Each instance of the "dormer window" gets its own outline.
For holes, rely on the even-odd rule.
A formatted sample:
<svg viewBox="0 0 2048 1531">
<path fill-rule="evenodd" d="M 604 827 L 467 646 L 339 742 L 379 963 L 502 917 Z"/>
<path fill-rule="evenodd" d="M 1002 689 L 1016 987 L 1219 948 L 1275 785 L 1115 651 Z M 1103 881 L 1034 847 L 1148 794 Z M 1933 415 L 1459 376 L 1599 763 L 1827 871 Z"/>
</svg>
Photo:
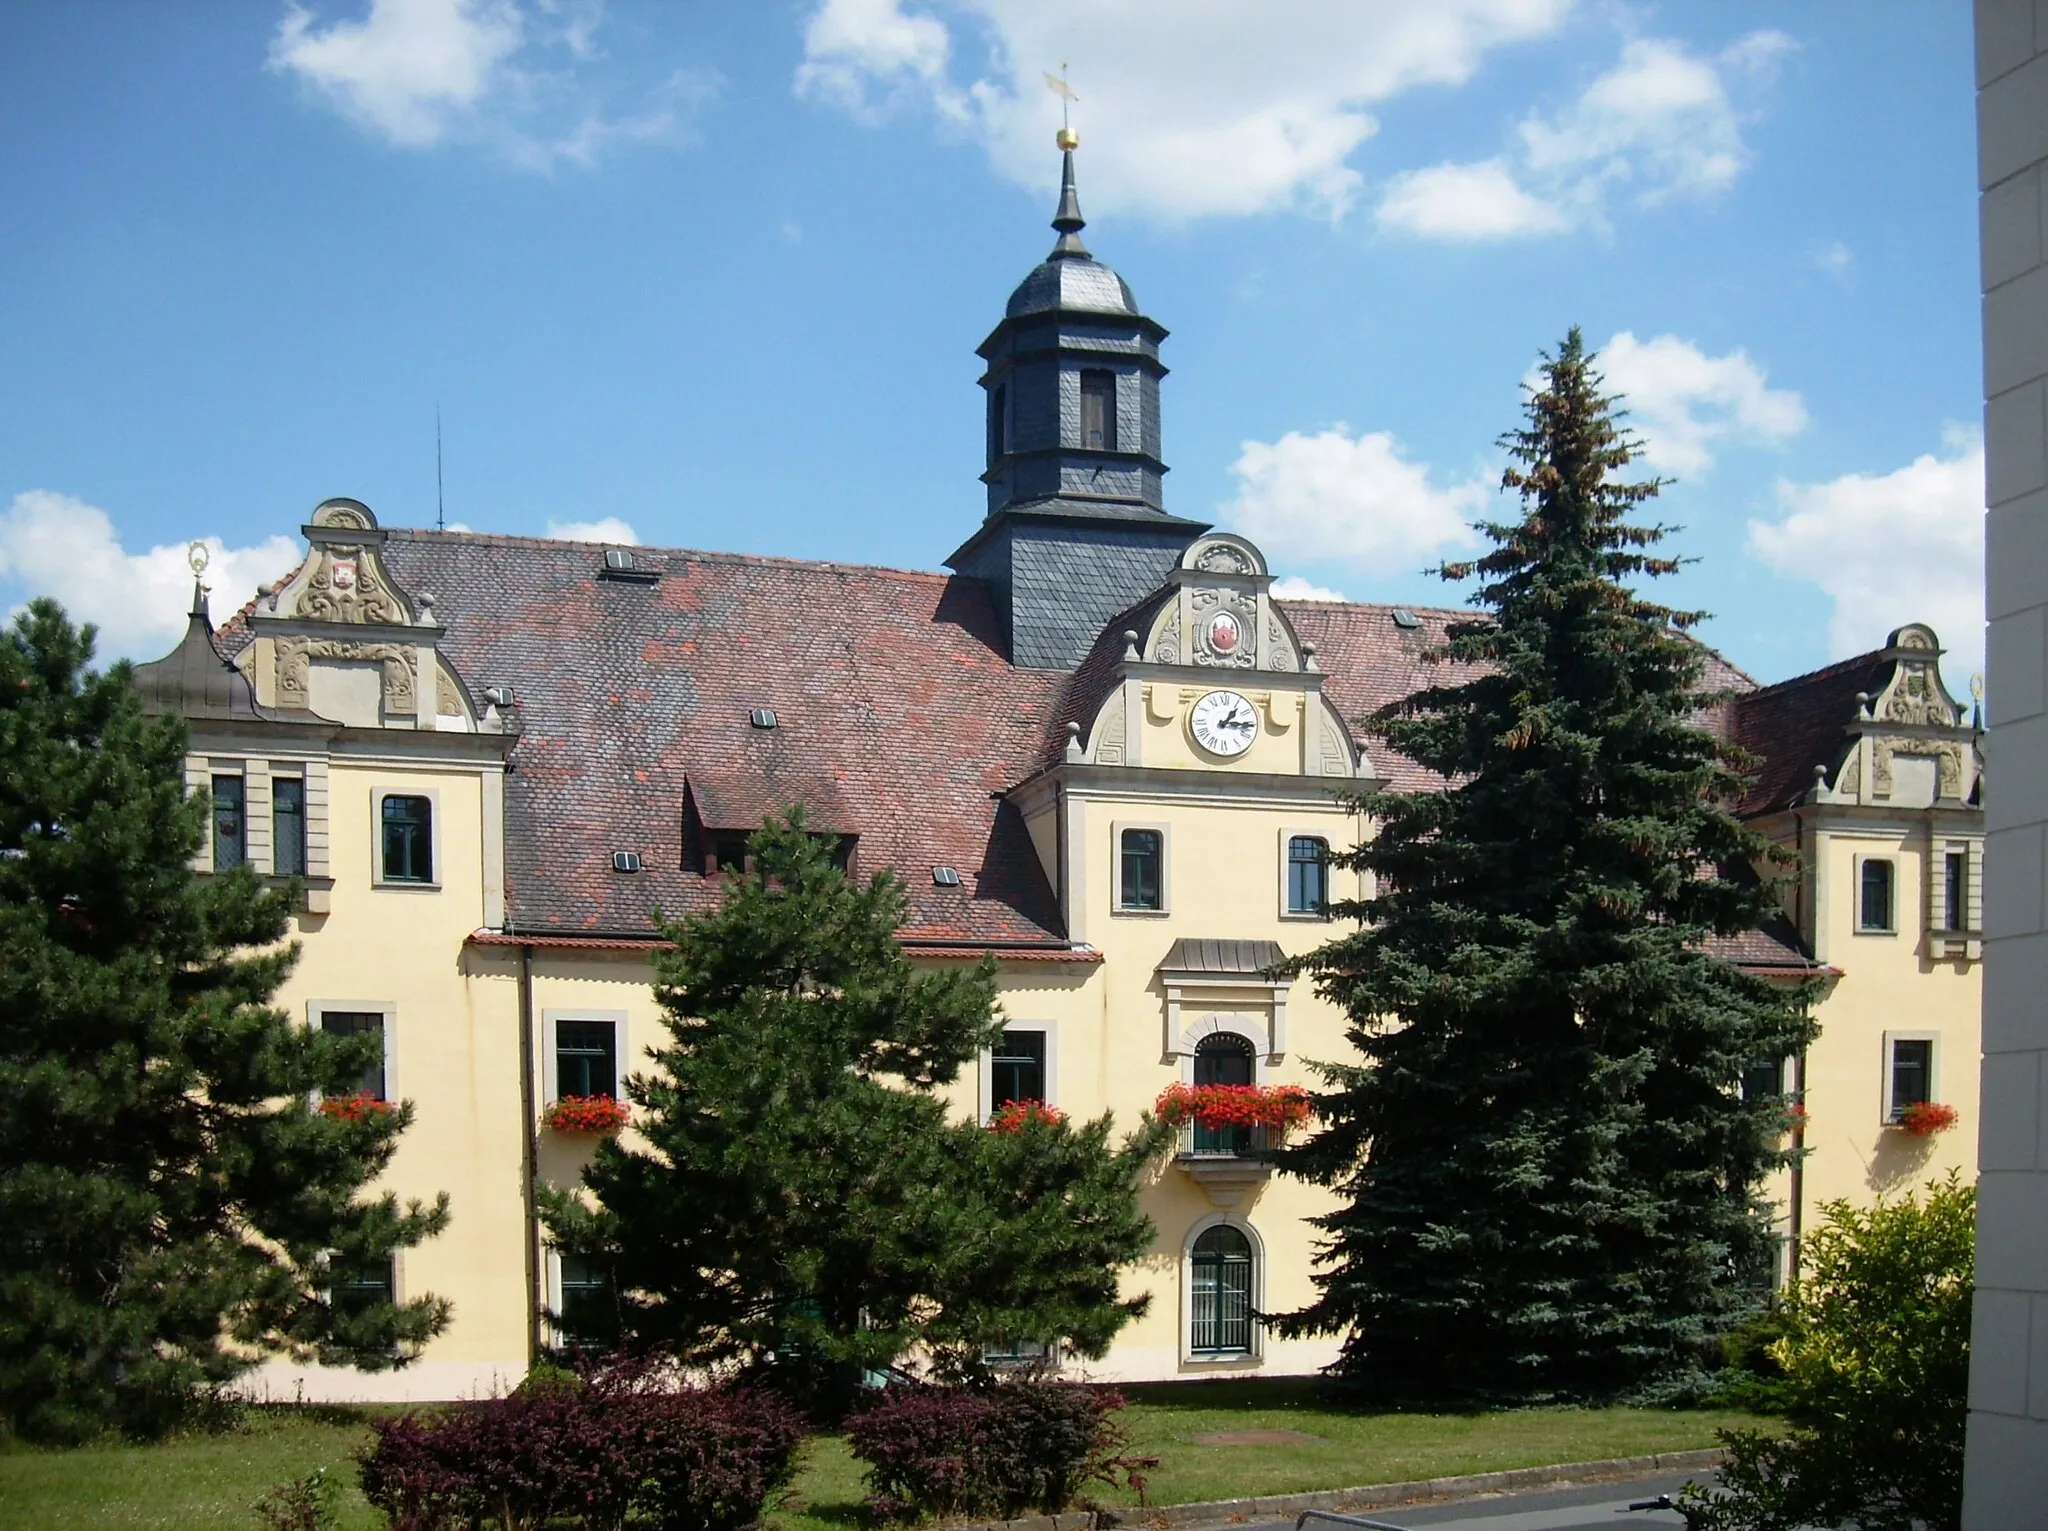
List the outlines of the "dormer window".
<svg viewBox="0 0 2048 1531">
<path fill-rule="evenodd" d="M 1081 445 L 1089 450 L 1118 451 L 1115 375 L 1107 370 L 1089 370 L 1081 372 L 1080 383 L 1081 409 Z"/>
<path fill-rule="evenodd" d="M 715 832 L 709 838 L 710 851 L 706 873 L 743 873 L 746 867 L 748 838 L 744 833 L 730 832 Z"/>
</svg>

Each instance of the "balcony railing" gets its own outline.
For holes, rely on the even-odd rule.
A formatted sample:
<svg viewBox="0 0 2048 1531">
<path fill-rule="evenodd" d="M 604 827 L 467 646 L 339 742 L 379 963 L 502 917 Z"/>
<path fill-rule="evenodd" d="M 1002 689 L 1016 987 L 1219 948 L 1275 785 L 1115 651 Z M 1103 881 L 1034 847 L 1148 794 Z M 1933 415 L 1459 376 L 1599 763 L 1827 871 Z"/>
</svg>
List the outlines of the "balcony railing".
<svg viewBox="0 0 2048 1531">
<path fill-rule="evenodd" d="M 1265 1125 L 1209 1127 L 1190 1121 L 1180 1124 L 1176 1155 L 1182 1159 L 1264 1159 L 1283 1144 L 1286 1128 Z"/>
</svg>

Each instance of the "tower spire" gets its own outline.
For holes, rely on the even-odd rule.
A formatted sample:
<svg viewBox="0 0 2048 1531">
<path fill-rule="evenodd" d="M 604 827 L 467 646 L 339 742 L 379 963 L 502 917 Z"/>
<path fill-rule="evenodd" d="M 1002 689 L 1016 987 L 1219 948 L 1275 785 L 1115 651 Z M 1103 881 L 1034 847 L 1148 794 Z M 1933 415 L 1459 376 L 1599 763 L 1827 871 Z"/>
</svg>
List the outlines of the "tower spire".
<svg viewBox="0 0 2048 1531">
<path fill-rule="evenodd" d="M 1058 136 L 1058 142 L 1063 154 L 1063 168 L 1060 200 L 1051 226 L 1060 232 L 1060 236 L 1051 254 L 1051 259 L 1072 256 L 1089 259 L 1092 255 L 1079 235 L 1085 224 L 1078 202 L 1074 169 L 1074 149 L 1078 143 L 1078 135 L 1063 127 Z"/>
</svg>

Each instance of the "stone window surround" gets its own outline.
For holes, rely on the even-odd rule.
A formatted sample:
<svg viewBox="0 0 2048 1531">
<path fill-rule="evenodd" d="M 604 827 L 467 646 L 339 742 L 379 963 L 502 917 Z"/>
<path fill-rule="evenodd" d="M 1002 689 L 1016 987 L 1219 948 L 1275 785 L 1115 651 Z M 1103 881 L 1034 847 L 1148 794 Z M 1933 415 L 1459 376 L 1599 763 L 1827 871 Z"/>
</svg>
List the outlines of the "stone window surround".
<svg viewBox="0 0 2048 1531">
<path fill-rule="evenodd" d="M 1214 1212 L 1195 1221 L 1186 1232 L 1179 1251 L 1179 1287 L 1181 1296 L 1178 1326 L 1180 1363 L 1183 1370 L 1224 1369 L 1239 1368 L 1262 1363 L 1265 1326 L 1256 1317 L 1266 1309 L 1265 1291 L 1268 1256 L 1263 1239 L 1249 1219 L 1235 1211 Z M 1198 1352 L 1192 1346 L 1194 1314 L 1193 1249 L 1200 1237 L 1215 1226 L 1230 1226 L 1244 1235 L 1250 1245 L 1252 1258 L 1252 1317 L 1249 1351 Z"/>
<path fill-rule="evenodd" d="M 443 816 L 439 788 L 429 786 L 380 786 L 372 788 L 370 833 L 372 886 L 383 889 L 437 892 L 445 885 L 446 869 L 442 844 Z M 385 873 L 383 833 L 383 810 L 385 800 L 391 797 L 418 797 L 427 799 L 429 804 L 429 847 L 433 876 L 425 881 L 388 878 Z"/>
<path fill-rule="evenodd" d="M 187 790 L 210 793 L 213 776 L 236 775 L 244 776 L 245 858 L 259 875 L 274 876 L 273 811 L 272 779 L 279 777 L 301 778 L 305 784 L 306 869 L 302 876 L 308 913 L 328 913 L 331 896 L 329 781 L 327 761 L 302 758 L 197 754 L 186 757 Z M 193 861 L 194 870 L 212 875 L 212 830 L 209 816 L 206 840 Z"/>
<path fill-rule="evenodd" d="M 1047 1020 L 1006 1021 L 1003 1026 L 1004 1030 L 1041 1032 L 1045 1041 L 1045 1105 L 1057 1107 L 1060 1093 L 1058 1083 L 1058 1028 L 1054 1022 Z M 985 1127 L 993 1111 L 992 1050 L 983 1049 L 978 1056 L 977 1109 L 977 1122 Z"/>
<path fill-rule="evenodd" d="M 331 1011 L 340 1013 L 379 1014 L 382 1018 L 381 1034 L 383 1047 L 384 1096 L 387 1101 L 396 1102 L 403 1098 L 398 1073 L 395 1042 L 397 1005 L 390 1001 L 323 999 L 314 999 L 306 1001 L 306 1025 L 309 1030 L 321 1030 L 324 1013 Z"/>
<path fill-rule="evenodd" d="M 1290 910 L 1289 906 L 1290 878 L 1290 842 L 1296 838 L 1312 838 L 1322 841 L 1327 849 L 1334 853 L 1335 847 L 1327 825 L 1293 825 L 1280 828 L 1278 838 L 1278 916 L 1286 921 L 1326 924 L 1332 919 L 1329 914 Z M 1334 901 L 1338 896 L 1335 884 L 1337 869 L 1325 863 L 1325 901 Z"/>
<path fill-rule="evenodd" d="M 618 1099 L 624 1099 L 623 1088 L 630 1066 L 628 1015 L 627 1011 L 576 1007 L 542 1009 L 542 1021 L 541 1102 L 544 1106 L 558 1099 L 557 1043 L 558 1025 L 561 1021 L 610 1023 L 614 1029 L 614 1050 L 616 1073 L 614 1088 Z"/>
<path fill-rule="evenodd" d="M 1853 855 L 1852 888 L 1852 933 L 1857 936 L 1895 937 L 1901 930 L 1900 906 L 1905 884 L 1899 872 L 1899 857 L 1896 853 L 1868 854 L 1858 852 Z M 1889 923 L 1882 926 L 1867 925 L 1864 920 L 1864 867 L 1871 862 L 1882 862 L 1891 866 Z"/>
<path fill-rule="evenodd" d="M 1114 918 L 1163 919 L 1172 913 L 1173 839 L 1170 824 L 1160 821 L 1118 819 L 1112 822 L 1112 854 L 1110 858 L 1111 887 L 1109 907 Z M 1153 830 L 1160 835 L 1160 905 L 1157 909 L 1129 908 L 1122 903 L 1122 876 L 1123 842 L 1125 831 Z"/>
<path fill-rule="evenodd" d="M 1928 1102 L 1941 1102 L 1942 1052 L 1942 1036 L 1938 1030 L 1917 1029 L 1885 1030 L 1882 1045 L 1879 1114 L 1881 1124 L 1888 1126 L 1895 1124 L 1898 1119 L 1892 1110 L 1895 1052 L 1894 1043 L 1904 1041 L 1924 1041 L 1929 1043 L 1928 1084 Z"/>
</svg>

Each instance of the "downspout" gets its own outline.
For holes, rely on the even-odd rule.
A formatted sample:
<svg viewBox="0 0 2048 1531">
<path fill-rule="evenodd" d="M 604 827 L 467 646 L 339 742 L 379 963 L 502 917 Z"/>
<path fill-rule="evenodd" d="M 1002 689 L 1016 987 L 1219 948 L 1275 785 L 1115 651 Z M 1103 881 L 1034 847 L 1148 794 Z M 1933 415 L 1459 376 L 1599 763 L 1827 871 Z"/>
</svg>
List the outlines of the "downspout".
<svg viewBox="0 0 2048 1531">
<path fill-rule="evenodd" d="M 537 1108 L 534 1083 L 534 1035 L 532 991 L 532 944 L 520 943 L 519 1013 L 522 1203 L 525 1251 L 524 1264 L 527 1363 L 529 1371 L 539 1359 L 541 1310 L 540 1232 L 535 1187 L 537 1172 Z"/>
<path fill-rule="evenodd" d="M 1794 1120 L 1792 1139 L 1793 1156 L 1789 1171 L 1788 1264 L 1788 1282 L 1796 1280 L 1800 1271 L 1803 1221 L 1804 1140 L 1805 1126 L 1804 1105 L 1805 1101 L 1807 1053 L 1803 1047 L 1793 1057 L 1793 1097 L 1801 1110 Z"/>
</svg>

